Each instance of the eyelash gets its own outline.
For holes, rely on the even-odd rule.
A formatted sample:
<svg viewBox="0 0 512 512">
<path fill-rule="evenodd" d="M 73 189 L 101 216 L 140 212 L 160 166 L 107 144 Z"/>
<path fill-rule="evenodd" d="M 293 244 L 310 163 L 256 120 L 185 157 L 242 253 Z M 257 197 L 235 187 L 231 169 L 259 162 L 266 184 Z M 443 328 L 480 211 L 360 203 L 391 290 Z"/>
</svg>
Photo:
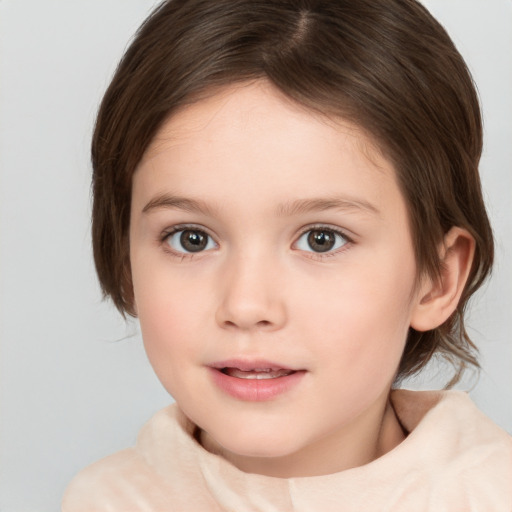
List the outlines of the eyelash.
<svg viewBox="0 0 512 512">
<path fill-rule="evenodd" d="M 326 258 L 335 256 L 346 250 L 348 245 L 353 243 L 353 239 L 350 237 L 343 231 L 338 228 L 322 224 L 315 225 L 310 225 L 303 229 L 293 245 L 296 245 L 302 237 L 308 233 L 316 231 L 319 232 L 326 232 L 333 233 L 335 236 L 343 238 L 344 242 L 340 247 L 323 252 L 307 251 L 302 251 L 308 254 L 308 257 L 318 260 L 322 260 Z"/>
<path fill-rule="evenodd" d="M 177 258 L 181 261 L 202 255 L 200 254 L 206 251 L 193 252 L 177 251 L 172 248 L 168 242 L 171 236 L 184 231 L 195 231 L 203 233 L 212 240 L 214 240 L 213 238 L 204 227 L 192 224 L 185 224 L 181 225 L 176 225 L 169 229 L 163 232 L 160 238 L 160 242 L 163 246 L 165 251 L 171 256 Z M 219 245 L 215 242 L 216 245 Z"/>
<path fill-rule="evenodd" d="M 333 250 L 328 250 L 324 252 L 306 251 L 301 251 L 308 255 L 310 259 L 320 260 L 337 255 L 346 250 L 349 245 L 353 244 L 353 239 L 347 235 L 343 230 L 326 225 L 319 224 L 315 225 L 310 225 L 302 229 L 291 247 L 296 245 L 305 234 L 315 231 L 322 232 L 322 231 L 332 233 L 337 237 L 341 237 L 344 241 L 343 245 Z M 178 233 L 185 231 L 195 231 L 203 233 L 208 237 L 218 246 L 213 237 L 204 227 L 191 224 L 185 224 L 183 225 L 176 225 L 162 233 L 159 240 L 167 253 L 181 261 L 196 257 L 207 251 L 203 250 L 195 252 L 175 251 L 168 242 L 170 237 Z"/>
</svg>

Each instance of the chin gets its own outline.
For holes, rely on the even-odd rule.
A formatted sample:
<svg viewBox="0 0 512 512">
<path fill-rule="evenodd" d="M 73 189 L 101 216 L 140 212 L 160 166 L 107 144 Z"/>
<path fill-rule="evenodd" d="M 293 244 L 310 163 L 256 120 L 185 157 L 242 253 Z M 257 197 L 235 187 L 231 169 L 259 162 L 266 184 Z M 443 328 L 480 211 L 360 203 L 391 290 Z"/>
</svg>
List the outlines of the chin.
<svg viewBox="0 0 512 512">
<path fill-rule="evenodd" d="M 240 432 L 236 434 L 225 432 L 218 436 L 212 436 L 215 442 L 219 444 L 225 450 L 239 456 L 255 458 L 279 458 L 288 456 L 298 451 L 301 447 L 290 437 L 288 432 L 284 431 L 282 436 L 274 430 L 269 432 L 251 431 Z"/>
</svg>

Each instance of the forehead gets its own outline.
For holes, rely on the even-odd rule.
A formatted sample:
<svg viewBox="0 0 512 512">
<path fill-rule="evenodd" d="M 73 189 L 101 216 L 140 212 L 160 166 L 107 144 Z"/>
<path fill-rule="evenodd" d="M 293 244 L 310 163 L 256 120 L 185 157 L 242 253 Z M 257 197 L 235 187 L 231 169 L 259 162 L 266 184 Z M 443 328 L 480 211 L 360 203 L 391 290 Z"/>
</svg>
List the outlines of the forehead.
<svg viewBox="0 0 512 512">
<path fill-rule="evenodd" d="M 266 81 L 262 80 L 246 84 L 230 86 L 177 112 L 166 121 L 149 146 L 134 176 L 134 192 L 141 192 L 146 197 L 171 191 L 181 195 L 191 193 L 207 197 L 213 195 L 220 201 L 242 198 L 242 202 L 265 192 L 266 199 L 278 202 L 309 197 L 350 196 L 378 203 L 385 197 L 385 190 L 391 191 L 393 196 L 399 195 L 392 164 L 383 156 L 374 142 L 358 127 L 339 118 L 323 116 L 294 103 Z"/>
<path fill-rule="evenodd" d="M 192 143 L 195 136 L 202 137 L 208 133 L 221 127 L 228 127 L 233 133 L 238 132 L 242 135 L 250 130 L 256 132 L 259 128 L 266 132 L 268 128 L 280 129 L 294 124 L 297 128 L 305 123 L 323 128 L 325 138 L 327 134 L 348 139 L 378 168 L 388 164 L 376 141 L 360 127 L 337 116 L 322 114 L 300 104 L 288 97 L 265 79 L 253 81 L 221 87 L 180 108 L 169 117 L 152 140 L 142 158 L 139 167 L 165 149 L 187 141 Z M 225 143 L 229 144 L 231 140 L 226 138 Z M 202 143 L 209 142 L 203 138 Z"/>
</svg>

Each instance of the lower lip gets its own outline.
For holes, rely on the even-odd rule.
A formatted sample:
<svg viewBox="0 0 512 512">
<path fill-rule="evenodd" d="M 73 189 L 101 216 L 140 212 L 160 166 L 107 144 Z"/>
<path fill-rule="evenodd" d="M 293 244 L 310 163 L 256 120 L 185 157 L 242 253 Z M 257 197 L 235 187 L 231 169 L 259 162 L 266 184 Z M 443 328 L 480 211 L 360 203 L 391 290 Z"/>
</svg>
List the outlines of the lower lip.
<svg viewBox="0 0 512 512">
<path fill-rule="evenodd" d="M 286 376 L 270 379 L 245 379 L 230 376 L 215 368 L 210 368 L 210 372 L 213 380 L 217 387 L 229 395 L 237 399 L 247 401 L 266 401 L 271 400 L 289 391 L 299 383 L 304 375 L 306 371 L 298 371 Z"/>
</svg>

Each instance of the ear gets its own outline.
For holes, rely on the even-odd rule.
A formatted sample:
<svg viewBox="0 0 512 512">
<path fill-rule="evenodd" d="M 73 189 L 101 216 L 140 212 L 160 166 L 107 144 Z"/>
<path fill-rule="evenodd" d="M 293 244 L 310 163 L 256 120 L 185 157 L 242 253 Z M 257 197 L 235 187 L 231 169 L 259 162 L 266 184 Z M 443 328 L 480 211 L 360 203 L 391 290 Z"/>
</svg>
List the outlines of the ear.
<svg viewBox="0 0 512 512">
<path fill-rule="evenodd" d="M 445 236 L 442 244 L 439 249 L 439 255 L 441 262 L 441 274 L 439 278 L 425 278 L 422 282 L 416 295 L 417 301 L 413 309 L 411 317 L 411 327 L 418 331 L 426 331 L 434 329 L 446 321 L 455 310 L 458 304 L 468 278 L 472 265 L 475 249 L 475 241 L 467 230 L 454 226 Z"/>
</svg>

